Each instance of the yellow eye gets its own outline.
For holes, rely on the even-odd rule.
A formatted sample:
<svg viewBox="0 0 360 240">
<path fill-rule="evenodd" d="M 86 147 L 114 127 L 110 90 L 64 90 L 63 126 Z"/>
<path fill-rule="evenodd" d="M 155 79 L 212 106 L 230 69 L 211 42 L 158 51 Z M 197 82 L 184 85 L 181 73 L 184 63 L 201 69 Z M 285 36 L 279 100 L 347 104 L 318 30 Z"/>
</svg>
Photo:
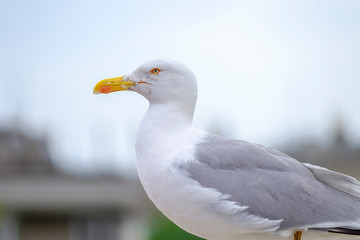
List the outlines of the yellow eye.
<svg viewBox="0 0 360 240">
<path fill-rule="evenodd" d="M 149 72 L 152 74 L 158 74 L 160 71 L 160 69 L 158 68 L 154 68 Z"/>
</svg>

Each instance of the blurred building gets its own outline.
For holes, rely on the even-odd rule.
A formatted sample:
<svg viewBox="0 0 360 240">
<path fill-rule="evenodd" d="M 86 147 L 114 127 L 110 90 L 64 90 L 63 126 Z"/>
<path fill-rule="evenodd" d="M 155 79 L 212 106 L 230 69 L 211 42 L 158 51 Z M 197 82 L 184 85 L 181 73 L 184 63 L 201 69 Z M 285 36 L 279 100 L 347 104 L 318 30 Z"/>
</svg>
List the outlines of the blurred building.
<svg viewBox="0 0 360 240">
<path fill-rule="evenodd" d="M 134 180 L 124 179 L 118 176 L 74 176 L 59 171 L 52 163 L 49 156 L 45 139 L 28 135 L 17 129 L 1 129 L 0 134 L 0 240 L 116 240 L 121 239 L 132 240 L 142 240 L 147 239 L 146 229 L 148 219 L 147 214 L 151 205 L 142 189 L 139 182 Z"/>
</svg>

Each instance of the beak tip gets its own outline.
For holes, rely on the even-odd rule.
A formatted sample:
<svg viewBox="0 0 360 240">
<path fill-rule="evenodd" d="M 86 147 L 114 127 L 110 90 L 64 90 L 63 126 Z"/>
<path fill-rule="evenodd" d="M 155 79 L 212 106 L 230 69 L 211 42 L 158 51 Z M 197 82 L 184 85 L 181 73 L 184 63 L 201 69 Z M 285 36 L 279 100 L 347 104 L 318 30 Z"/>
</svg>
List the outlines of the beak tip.
<svg viewBox="0 0 360 240">
<path fill-rule="evenodd" d="M 113 92 L 113 90 L 111 86 L 108 86 L 104 85 L 106 86 L 102 85 L 104 86 L 95 87 L 94 91 L 93 89 L 93 94 L 107 94 L 111 92 Z"/>
</svg>

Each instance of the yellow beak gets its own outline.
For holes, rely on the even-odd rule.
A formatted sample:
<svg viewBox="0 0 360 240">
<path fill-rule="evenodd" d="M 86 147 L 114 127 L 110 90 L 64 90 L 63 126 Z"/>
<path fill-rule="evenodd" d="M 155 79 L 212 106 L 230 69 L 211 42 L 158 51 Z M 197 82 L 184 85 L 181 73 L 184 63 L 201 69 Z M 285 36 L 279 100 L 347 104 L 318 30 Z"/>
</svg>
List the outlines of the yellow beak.
<svg viewBox="0 0 360 240">
<path fill-rule="evenodd" d="M 111 78 L 105 79 L 98 82 L 95 86 L 93 92 L 95 94 L 103 93 L 106 94 L 113 92 L 120 91 L 128 90 L 131 87 L 135 85 L 135 83 L 131 81 L 123 81 L 124 76 L 120 76 L 122 77 Z"/>
</svg>

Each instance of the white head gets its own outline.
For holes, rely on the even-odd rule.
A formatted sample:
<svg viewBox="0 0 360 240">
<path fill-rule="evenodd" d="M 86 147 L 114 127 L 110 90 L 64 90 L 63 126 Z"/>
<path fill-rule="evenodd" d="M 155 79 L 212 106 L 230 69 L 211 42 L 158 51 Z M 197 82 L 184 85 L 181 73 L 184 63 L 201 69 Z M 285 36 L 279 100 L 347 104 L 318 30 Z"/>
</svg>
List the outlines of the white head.
<svg viewBox="0 0 360 240">
<path fill-rule="evenodd" d="M 162 104 L 175 103 L 184 107 L 193 112 L 197 97 L 197 85 L 195 76 L 185 65 L 173 60 L 153 60 L 140 65 L 138 68 L 128 75 L 116 78 L 104 79 L 97 84 L 94 89 L 94 93 L 107 93 L 126 90 L 134 91 L 144 96 L 152 104 Z"/>
<path fill-rule="evenodd" d="M 127 80 L 137 83 L 134 87 L 129 89 L 139 93 L 149 100 L 150 103 L 165 103 L 173 101 L 186 101 L 190 99 L 196 102 L 197 90 L 197 85 L 195 76 L 187 67 L 180 63 L 172 60 L 156 60 L 148 62 L 141 65 L 133 72 L 124 78 L 125 82 Z"/>
</svg>

